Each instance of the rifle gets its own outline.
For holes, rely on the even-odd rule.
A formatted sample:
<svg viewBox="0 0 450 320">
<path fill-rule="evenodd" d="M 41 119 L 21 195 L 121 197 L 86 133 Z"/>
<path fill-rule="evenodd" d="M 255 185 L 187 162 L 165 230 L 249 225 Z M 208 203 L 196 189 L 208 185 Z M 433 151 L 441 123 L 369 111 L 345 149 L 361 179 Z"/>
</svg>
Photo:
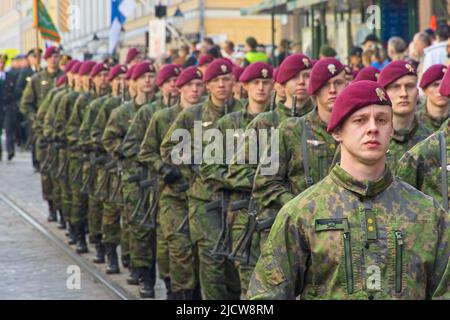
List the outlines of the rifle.
<svg viewBox="0 0 450 320">
<path fill-rule="evenodd" d="M 83 194 L 88 194 L 92 193 L 93 189 L 92 191 L 93 184 L 95 177 L 95 169 L 97 165 L 103 163 L 106 159 L 106 157 L 102 155 L 103 156 L 96 157 L 96 156 L 95 152 L 91 152 L 88 157 L 89 162 L 90 164 L 88 173 L 88 177 L 83 181 L 83 185 L 80 191 Z"/>
<path fill-rule="evenodd" d="M 248 219 L 247 223 L 246 228 L 242 237 L 241 237 L 233 251 L 227 256 L 231 260 L 239 262 L 245 265 L 250 265 L 250 260 L 251 248 L 253 235 L 255 231 L 260 231 L 268 229 L 271 227 L 275 219 L 274 217 L 270 218 L 260 221 L 256 220 L 258 208 L 256 203 L 252 197 L 249 202 L 248 215 Z"/>
<path fill-rule="evenodd" d="M 62 180 L 66 180 L 67 178 L 67 170 L 69 162 L 69 158 L 67 154 L 62 165 L 57 172 L 55 176 L 55 178 L 61 178 Z M 62 149 L 66 147 L 65 146 L 63 143 L 55 143 L 55 146 L 56 150 Z"/>
<path fill-rule="evenodd" d="M 98 187 L 94 194 L 95 194 L 96 197 L 101 198 L 106 198 L 107 194 L 107 187 L 110 183 L 111 176 L 110 171 L 106 170 L 105 171 L 105 178 Z M 108 158 L 107 154 L 105 154 L 104 157 L 105 161 L 103 162 L 106 163 Z"/>
<path fill-rule="evenodd" d="M 273 111 L 275 109 L 276 103 L 277 92 L 274 90 L 272 93 L 271 101 L 270 106 L 270 111 Z"/>
<path fill-rule="evenodd" d="M 47 152 L 47 154 L 42 163 L 42 173 L 49 173 L 55 162 L 57 157 L 55 153 L 56 152 L 58 151 L 54 150 L 53 150 L 52 146 L 49 146 Z"/>
<path fill-rule="evenodd" d="M 113 201 L 115 199 L 122 188 L 121 170 L 116 160 L 113 160 L 105 164 L 105 168 L 107 171 L 108 172 L 114 170 L 112 169 L 116 169 L 117 171 L 119 182 L 117 186 L 112 192 L 109 198 L 108 199 L 109 201 Z"/>
<path fill-rule="evenodd" d="M 218 205 L 216 200 L 206 205 L 207 212 L 214 210 L 214 211 L 220 208 L 221 228 L 220 234 L 218 239 L 214 247 L 211 251 L 212 255 L 227 256 L 231 253 L 232 242 L 231 235 L 231 226 L 228 222 L 228 208 L 230 197 L 230 192 L 227 190 L 223 190 Z"/>
<path fill-rule="evenodd" d="M 141 226 L 146 226 L 152 229 L 156 229 L 156 217 L 158 204 L 156 192 L 157 191 L 156 178 L 148 179 L 148 168 L 145 166 L 143 166 L 142 171 L 137 175 L 133 176 L 128 179 L 128 182 L 136 182 L 139 187 L 139 199 L 134 210 L 132 214 L 132 221 L 134 221 Z M 154 192 L 155 198 L 151 207 L 149 197 L 150 199 L 151 192 Z"/>
<path fill-rule="evenodd" d="M 295 117 L 296 113 L 297 98 L 298 97 L 294 95 L 292 98 L 292 103 L 291 116 L 294 117 Z"/>
<path fill-rule="evenodd" d="M 76 182 L 80 177 L 82 173 L 83 165 L 84 162 L 89 161 L 89 155 L 85 155 L 80 158 L 80 163 L 82 164 L 79 168 L 75 174 L 72 178 L 72 182 Z"/>
<path fill-rule="evenodd" d="M 173 93 L 169 92 L 168 99 L 167 107 L 170 108 L 171 106 L 172 94 Z"/>
</svg>

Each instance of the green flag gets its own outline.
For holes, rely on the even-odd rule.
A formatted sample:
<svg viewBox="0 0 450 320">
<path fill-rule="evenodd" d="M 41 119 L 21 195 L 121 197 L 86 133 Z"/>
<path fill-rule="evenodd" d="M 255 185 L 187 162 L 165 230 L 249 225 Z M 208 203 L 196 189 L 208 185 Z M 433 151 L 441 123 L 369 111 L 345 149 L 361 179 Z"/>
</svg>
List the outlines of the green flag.
<svg viewBox="0 0 450 320">
<path fill-rule="evenodd" d="M 56 42 L 60 42 L 61 38 L 56 27 L 53 22 L 44 5 L 41 0 L 34 0 L 33 10 L 34 12 L 34 16 L 33 27 L 38 29 L 40 31 L 42 38 Z"/>
</svg>

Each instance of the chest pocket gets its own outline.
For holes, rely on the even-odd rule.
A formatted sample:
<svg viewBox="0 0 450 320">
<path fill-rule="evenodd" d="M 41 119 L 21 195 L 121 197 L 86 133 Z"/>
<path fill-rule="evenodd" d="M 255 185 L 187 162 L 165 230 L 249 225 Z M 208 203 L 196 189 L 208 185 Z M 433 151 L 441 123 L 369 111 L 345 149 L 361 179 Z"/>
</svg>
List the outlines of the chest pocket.
<svg viewBox="0 0 450 320">
<path fill-rule="evenodd" d="M 314 254 L 317 255 L 318 263 L 325 268 L 331 268 L 330 271 L 341 264 L 342 258 L 345 274 L 345 284 L 347 288 L 347 293 L 352 294 L 354 290 L 354 283 L 353 268 L 352 255 L 351 234 L 348 220 L 345 218 L 335 218 L 331 219 L 316 219 L 314 227 L 315 237 Z"/>
</svg>

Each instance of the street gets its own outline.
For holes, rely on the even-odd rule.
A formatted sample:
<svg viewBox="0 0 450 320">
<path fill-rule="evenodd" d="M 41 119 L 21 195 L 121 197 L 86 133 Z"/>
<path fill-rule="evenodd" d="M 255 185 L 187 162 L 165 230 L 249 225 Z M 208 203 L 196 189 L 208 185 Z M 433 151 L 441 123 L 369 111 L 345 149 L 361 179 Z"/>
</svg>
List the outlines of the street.
<svg viewBox="0 0 450 320">
<path fill-rule="evenodd" d="M 111 276 L 105 274 L 106 265 L 96 265 L 91 262 L 94 256 L 95 249 L 90 245 L 90 252 L 82 256 L 76 254 L 74 248 L 67 245 L 67 239 L 63 231 L 57 229 L 55 223 L 50 224 L 46 221 L 47 213 L 46 203 L 41 199 L 40 175 L 34 172 L 31 163 L 31 155 L 27 152 L 19 152 L 14 160 L 9 163 L 5 161 L 0 162 L 0 272 L 2 276 L 0 290 L 0 299 L 55 299 L 86 300 L 135 299 L 139 297 L 137 286 L 126 285 L 127 269 L 121 268 L 121 274 Z M 165 299 L 165 291 L 163 283 L 158 279 L 155 290 L 157 299 Z M 75 271 L 80 269 L 79 288 L 76 281 L 72 281 Z M 80 261 L 75 260 L 70 254 Z M 23 213 L 21 214 L 14 207 Z"/>
</svg>

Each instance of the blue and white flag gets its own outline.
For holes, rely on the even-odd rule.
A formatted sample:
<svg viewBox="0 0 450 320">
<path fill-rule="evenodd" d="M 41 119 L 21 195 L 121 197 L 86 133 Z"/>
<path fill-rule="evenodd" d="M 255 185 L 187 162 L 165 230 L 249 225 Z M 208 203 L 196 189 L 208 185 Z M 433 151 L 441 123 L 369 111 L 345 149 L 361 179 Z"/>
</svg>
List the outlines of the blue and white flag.
<svg viewBox="0 0 450 320">
<path fill-rule="evenodd" d="M 111 55 L 114 51 L 119 41 L 121 29 L 127 18 L 129 18 L 135 11 L 136 5 L 134 0 L 111 0 L 111 23 L 110 27 L 109 48 L 109 52 Z"/>
</svg>

